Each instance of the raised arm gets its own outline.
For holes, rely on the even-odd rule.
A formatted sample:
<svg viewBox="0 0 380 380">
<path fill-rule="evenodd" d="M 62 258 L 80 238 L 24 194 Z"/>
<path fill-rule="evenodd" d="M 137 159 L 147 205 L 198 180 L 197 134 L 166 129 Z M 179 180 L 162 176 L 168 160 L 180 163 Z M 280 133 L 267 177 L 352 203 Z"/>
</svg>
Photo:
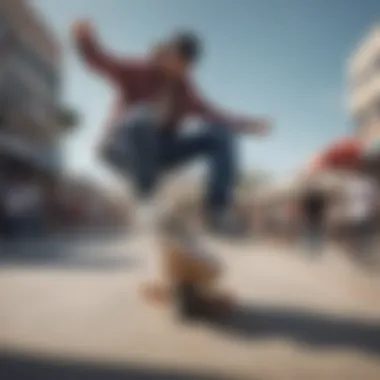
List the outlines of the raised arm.
<svg viewBox="0 0 380 380">
<path fill-rule="evenodd" d="M 106 52 L 101 46 L 98 40 L 93 25 L 88 21 L 79 21 L 74 24 L 72 31 L 74 43 L 79 53 L 88 66 L 89 66 L 100 74 L 106 76 L 112 80 L 118 81 L 123 75 L 126 75 L 133 65 L 132 61 L 124 60 Z"/>
<path fill-rule="evenodd" d="M 193 89 L 188 92 L 190 99 L 192 113 L 198 115 L 206 121 L 214 123 L 218 123 L 227 125 L 239 132 L 263 135 L 268 133 L 272 125 L 271 120 L 265 117 L 245 117 L 233 115 L 233 114 L 214 105 L 205 99 L 196 91 Z"/>
</svg>

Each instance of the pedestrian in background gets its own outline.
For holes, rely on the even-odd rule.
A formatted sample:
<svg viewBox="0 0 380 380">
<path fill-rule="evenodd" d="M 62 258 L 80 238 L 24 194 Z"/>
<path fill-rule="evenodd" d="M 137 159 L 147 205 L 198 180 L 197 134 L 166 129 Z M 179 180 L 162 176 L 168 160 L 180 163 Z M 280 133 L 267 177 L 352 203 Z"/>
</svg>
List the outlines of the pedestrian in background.
<svg viewBox="0 0 380 380">
<path fill-rule="evenodd" d="M 303 201 L 304 227 L 306 236 L 306 240 L 309 248 L 314 252 L 319 252 L 323 249 L 323 245 L 325 237 L 324 233 L 325 231 L 324 226 L 327 202 L 325 195 L 320 189 L 313 187 L 307 191 L 304 197 Z"/>
</svg>

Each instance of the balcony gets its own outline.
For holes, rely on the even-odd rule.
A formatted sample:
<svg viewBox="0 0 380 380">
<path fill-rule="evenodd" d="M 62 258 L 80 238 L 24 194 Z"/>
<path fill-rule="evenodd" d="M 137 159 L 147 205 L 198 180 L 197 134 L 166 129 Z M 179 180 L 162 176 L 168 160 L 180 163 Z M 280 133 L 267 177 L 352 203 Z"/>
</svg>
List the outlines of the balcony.
<svg viewBox="0 0 380 380">
<path fill-rule="evenodd" d="M 349 102 L 349 108 L 352 115 L 360 113 L 365 112 L 367 108 L 371 106 L 374 101 L 375 100 L 380 97 L 380 69 L 377 76 L 366 85 L 357 90 L 353 91 L 350 95 Z"/>
<path fill-rule="evenodd" d="M 45 173 L 57 173 L 61 170 L 62 162 L 61 151 L 60 153 L 59 145 L 55 144 L 45 145 L 29 139 L 22 135 L 10 132 L 5 130 L 6 131 L 0 131 L 0 157 L 3 159 L 11 160 L 11 162 L 17 162 Z"/>
</svg>

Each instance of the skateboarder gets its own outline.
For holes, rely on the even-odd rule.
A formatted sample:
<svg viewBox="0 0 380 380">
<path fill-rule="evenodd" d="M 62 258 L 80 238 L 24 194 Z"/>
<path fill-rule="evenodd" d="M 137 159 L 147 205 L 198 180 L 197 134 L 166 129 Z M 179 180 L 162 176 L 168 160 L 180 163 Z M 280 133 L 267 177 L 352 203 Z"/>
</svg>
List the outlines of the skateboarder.
<svg viewBox="0 0 380 380">
<path fill-rule="evenodd" d="M 324 235 L 327 204 L 326 195 L 323 191 L 317 188 L 311 188 L 305 195 L 303 201 L 304 220 L 305 224 L 305 230 L 309 248 L 313 253 L 318 253 L 322 250 L 325 237 Z"/>
<path fill-rule="evenodd" d="M 73 28 L 74 41 L 80 55 L 90 68 L 109 80 L 112 87 L 116 89 L 118 96 L 117 106 L 100 149 L 104 158 L 122 174 L 132 179 L 137 195 L 148 204 L 154 194 L 159 182 L 170 169 L 199 157 L 204 157 L 209 165 L 208 189 L 205 206 L 209 223 L 216 231 L 224 233 L 231 231 L 234 225 L 230 210 L 237 171 L 235 137 L 238 132 L 251 133 L 261 135 L 267 133 L 270 126 L 269 119 L 234 117 L 212 106 L 198 93 L 190 77 L 192 70 L 201 57 L 201 41 L 195 34 L 186 32 L 176 33 L 161 44 L 153 48 L 150 54 L 141 58 L 120 58 L 108 53 L 101 47 L 92 24 L 87 21 L 78 21 Z M 199 116 L 206 124 L 199 134 L 188 136 L 181 135 L 181 126 L 186 116 Z M 148 219 L 153 219 L 149 214 Z"/>
</svg>

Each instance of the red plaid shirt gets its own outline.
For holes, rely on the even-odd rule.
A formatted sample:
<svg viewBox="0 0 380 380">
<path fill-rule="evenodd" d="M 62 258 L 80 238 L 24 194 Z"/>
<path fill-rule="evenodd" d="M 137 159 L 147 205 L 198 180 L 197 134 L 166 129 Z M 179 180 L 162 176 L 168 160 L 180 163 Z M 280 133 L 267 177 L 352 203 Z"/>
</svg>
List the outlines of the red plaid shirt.
<svg viewBox="0 0 380 380">
<path fill-rule="evenodd" d="M 156 96 L 163 88 L 165 79 L 163 74 L 154 64 L 150 59 L 120 59 L 104 52 L 95 39 L 91 37 L 78 39 L 76 42 L 79 52 L 87 64 L 93 69 L 102 75 L 107 77 L 118 91 L 118 97 L 115 109 L 111 117 L 110 125 L 114 124 L 112 121 L 128 108 L 148 101 Z M 217 109 L 212 106 L 207 102 L 198 94 L 190 80 L 187 79 L 180 82 L 176 92 L 174 108 L 171 113 L 171 117 L 167 124 L 168 128 L 175 128 L 179 126 L 184 117 L 190 115 L 199 116 L 206 121 L 227 124 L 238 129 L 242 129 L 249 121 L 245 119 L 232 117 L 225 112 Z"/>
</svg>

